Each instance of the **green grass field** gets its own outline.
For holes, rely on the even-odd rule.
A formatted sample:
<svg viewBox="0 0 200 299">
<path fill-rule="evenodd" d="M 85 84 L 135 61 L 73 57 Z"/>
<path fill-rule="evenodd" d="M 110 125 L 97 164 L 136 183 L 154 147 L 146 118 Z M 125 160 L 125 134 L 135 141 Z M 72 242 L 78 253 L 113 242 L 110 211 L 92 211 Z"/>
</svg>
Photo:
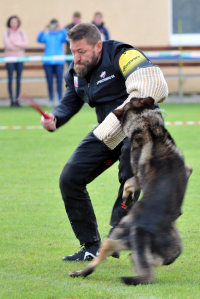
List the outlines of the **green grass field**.
<svg viewBox="0 0 200 299">
<path fill-rule="evenodd" d="M 200 274 L 199 270 L 200 258 L 200 137 L 200 125 L 174 126 L 166 126 L 182 151 L 186 161 L 192 165 L 193 173 L 190 179 L 183 206 L 183 214 L 178 221 L 178 226 L 182 237 L 184 248 L 183 254 L 172 265 L 159 268 L 156 272 L 156 279 L 152 284 L 134 287 L 129 287 L 121 283 L 118 277 L 123 276 L 133 276 L 134 272 L 127 252 L 123 252 L 119 261 L 111 257 L 100 265 L 96 272 L 87 278 L 72 279 L 68 275 L 69 271 L 82 269 L 87 263 L 80 262 L 72 263 L 62 262 L 62 256 L 79 251 L 79 244 L 74 235 L 65 212 L 58 185 L 60 172 L 73 151 L 81 140 L 92 128 L 88 126 L 96 123 L 95 111 L 86 106 L 67 124 L 54 133 L 49 133 L 44 130 L 0 130 L 0 146 L 1 150 L 0 161 L 1 190 L 0 201 L 0 298 L 44 298 L 48 299 L 67 298 L 139 298 L 157 299 L 168 298 L 200 298 Z M 109 223 L 111 210 L 117 194 L 118 186 L 117 163 L 88 186 L 88 187 L 97 217 L 101 236 L 105 238 L 110 228 Z M 18 109 L 0 108 L 0 126 L 26 125 L 40 125 L 40 116 L 32 108 L 24 107 Z M 165 117 L 166 121 L 179 121 L 200 120 L 200 104 L 161 104 L 169 116 Z"/>
</svg>

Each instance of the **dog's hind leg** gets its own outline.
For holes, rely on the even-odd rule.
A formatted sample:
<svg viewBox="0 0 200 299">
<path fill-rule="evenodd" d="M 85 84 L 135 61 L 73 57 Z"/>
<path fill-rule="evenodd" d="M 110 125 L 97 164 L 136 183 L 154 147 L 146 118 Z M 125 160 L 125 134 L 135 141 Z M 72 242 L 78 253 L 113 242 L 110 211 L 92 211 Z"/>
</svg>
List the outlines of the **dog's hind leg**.
<svg viewBox="0 0 200 299">
<path fill-rule="evenodd" d="M 121 277 L 122 280 L 125 284 L 130 285 L 147 284 L 151 282 L 155 279 L 154 274 L 153 268 L 154 264 L 154 259 L 151 252 L 150 245 L 150 238 L 149 234 L 141 229 L 137 228 L 136 227 L 132 242 L 133 246 L 132 245 L 134 251 L 131 255 L 131 257 L 137 276 L 133 277 Z"/>
<path fill-rule="evenodd" d="M 104 241 L 99 250 L 99 254 L 87 267 L 82 270 L 78 271 L 74 271 L 70 273 L 69 272 L 69 276 L 74 277 L 83 276 L 85 277 L 91 274 L 95 269 L 99 263 L 107 257 L 109 256 L 116 251 L 123 249 L 120 241 L 111 239 L 110 240 L 109 238 Z"/>
</svg>

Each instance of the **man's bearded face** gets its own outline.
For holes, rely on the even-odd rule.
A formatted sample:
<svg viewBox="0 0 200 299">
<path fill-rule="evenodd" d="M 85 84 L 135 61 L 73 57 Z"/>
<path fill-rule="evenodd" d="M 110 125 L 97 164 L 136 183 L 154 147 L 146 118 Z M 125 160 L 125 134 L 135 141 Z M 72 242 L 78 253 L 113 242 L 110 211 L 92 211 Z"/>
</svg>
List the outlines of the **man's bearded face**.
<svg viewBox="0 0 200 299">
<path fill-rule="evenodd" d="M 98 62 L 98 56 L 95 55 L 95 51 L 93 50 L 92 56 L 89 58 L 84 62 L 79 61 L 77 62 L 74 61 L 74 69 L 77 75 L 81 77 L 83 77 L 87 75 L 90 71 L 92 71 L 97 64 Z"/>
</svg>

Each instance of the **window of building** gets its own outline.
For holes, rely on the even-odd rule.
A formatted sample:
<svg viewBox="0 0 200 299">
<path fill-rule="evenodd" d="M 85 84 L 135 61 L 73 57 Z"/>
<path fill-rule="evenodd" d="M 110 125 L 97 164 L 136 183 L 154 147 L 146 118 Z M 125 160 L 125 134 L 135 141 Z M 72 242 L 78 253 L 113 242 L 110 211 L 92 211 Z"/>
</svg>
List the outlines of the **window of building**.
<svg viewBox="0 0 200 299">
<path fill-rule="evenodd" d="M 200 0 L 169 0 L 170 2 L 171 17 L 170 32 L 170 44 L 173 46 L 186 45 L 190 46 L 195 45 L 200 45 Z M 181 25 L 177 26 L 179 21 L 179 25 L 181 19 Z M 182 31 L 181 36 L 178 32 Z"/>
</svg>

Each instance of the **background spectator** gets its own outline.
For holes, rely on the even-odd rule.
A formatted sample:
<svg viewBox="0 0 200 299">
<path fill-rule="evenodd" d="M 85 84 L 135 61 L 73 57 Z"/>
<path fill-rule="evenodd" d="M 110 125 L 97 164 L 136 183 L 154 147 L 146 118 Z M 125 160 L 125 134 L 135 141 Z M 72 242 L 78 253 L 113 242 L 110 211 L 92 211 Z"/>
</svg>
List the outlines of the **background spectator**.
<svg viewBox="0 0 200 299">
<path fill-rule="evenodd" d="M 80 23 L 81 23 L 81 16 L 80 12 L 74 12 L 73 16 L 72 23 L 68 24 L 65 28 L 68 30 L 69 30 L 75 26 L 76 25 Z M 66 45 L 66 53 L 67 55 L 71 54 L 71 52 L 69 42 L 67 42 Z M 70 64 L 72 60 L 70 61 L 68 61 L 68 65 Z"/>
<path fill-rule="evenodd" d="M 74 12 L 73 16 L 72 23 L 68 24 L 65 28 L 68 30 L 69 30 L 75 26 L 76 25 L 80 23 L 81 23 L 81 16 L 80 12 Z"/>
<path fill-rule="evenodd" d="M 92 23 L 96 25 L 99 30 L 101 34 L 101 40 L 103 41 L 111 39 L 109 37 L 109 35 L 108 30 L 104 27 L 103 18 L 103 16 L 101 12 L 96 12 L 94 15 L 93 21 Z"/>
<path fill-rule="evenodd" d="M 15 56 L 19 57 L 21 56 L 25 56 L 25 50 L 28 44 L 28 40 L 26 35 L 25 32 L 19 29 L 21 23 L 18 17 L 16 16 L 12 16 L 8 19 L 7 24 L 7 28 L 5 32 L 4 31 L 3 39 L 5 47 L 5 57 L 12 56 L 16 57 Z M 10 105 L 11 106 L 19 107 L 20 106 L 17 100 L 18 97 L 20 93 L 20 86 L 21 76 L 23 68 L 23 62 L 8 62 L 10 63 L 6 63 L 6 67 L 8 74 L 8 90 L 11 102 Z M 16 70 L 16 93 L 15 102 L 14 100 L 12 87 L 13 75 L 14 70 Z"/>
<path fill-rule="evenodd" d="M 59 24 L 57 20 L 56 19 L 52 19 L 49 24 L 45 26 L 44 30 L 40 32 L 36 40 L 40 43 L 45 43 L 45 51 L 44 55 L 48 56 L 57 55 L 64 55 L 63 47 L 63 43 L 67 42 L 66 41 L 67 35 L 67 31 L 65 28 L 61 29 Z M 62 87 L 63 71 L 65 60 L 54 61 L 50 60 L 48 61 L 44 61 L 43 64 L 46 75 L 47 82 L 48 86 L 49 97 L 50 101 L 49 102 L 49 106 L 53 106 L 54 104 L 53 81 L 53 76 L 56 75 L 57 83 L 57 87 L 58 99 L 59 101 L 62 97 Z"/>
</svg>

